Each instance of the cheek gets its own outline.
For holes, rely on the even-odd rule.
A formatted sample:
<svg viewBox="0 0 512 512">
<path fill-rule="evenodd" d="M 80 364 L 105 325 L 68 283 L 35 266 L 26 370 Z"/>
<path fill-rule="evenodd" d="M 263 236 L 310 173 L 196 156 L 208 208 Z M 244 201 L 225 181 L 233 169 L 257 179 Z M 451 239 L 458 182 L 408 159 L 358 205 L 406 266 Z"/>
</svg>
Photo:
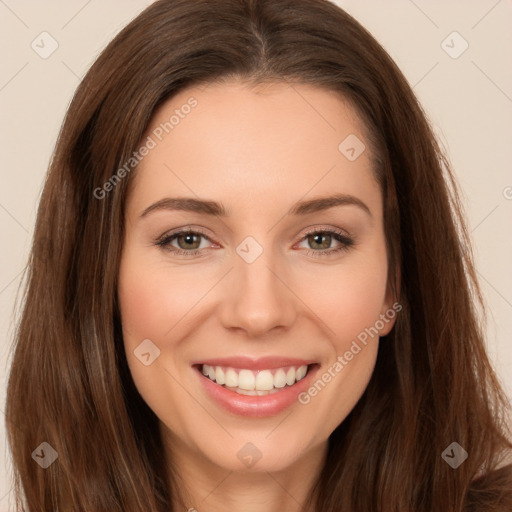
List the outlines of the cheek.
<svg viewBox="0 0 512 512">
<path fill-rule="evenodd" d="M 372 250 L 337 267 L 336 271 L 318 277 L 315 298 L 315 312 L 329 328 L 327 333 L 331 350 L 317 379 L 303 397 L 301 403 L 309 407 L 311 420 L 319 431 L 330 433 L 344 420 L 359 400 L 367 386 L 373 372 L 379 345 L 378 327 L 381 313 L 385 312 L 385 306 L 387 275 L 387 267 L 383 248 L 377 247 Z"/>
<path fill-rule="evenodd" d="M 185 423 L 180 404 L 187 403 L 187 395 L 180 383 L 186 378 L 175 364 L 175 349 L 178 342 L 173 343 L 173 336 L 169 332 L 184 316 L 197 299 L 194 287 L 186 286 L 186 280 L 179 277 L 179 272 L 175 272 L 171 283 L 160 265 L 151 262 L 149 258 L 140 256 L 136 251 L 126 252 L 120 264 L 118 295 L 120 307 L 125 352 L 131 375 L 139 393 L 150 408 L 161 418 L 165 418 L 165 423 L 174 425 L 175 429 L 181 431 L 186 427 L 179 427 Z M 136 354 L 142 353 L 138 346 L 148 338 L 160 351 L 149 365 L 144 365 Z M 170 410 L 174 411 L 172 418 L 168 416 Z M 151 344 L 149 350 L 154 350 Z"/>
<path fill-rule="evenodd" d="M 380 276 L 372 273 L 362 274 L 353 272 L 340 284 L 340 288 L 333 299 L 334 306 L 332 307 L 337 311 L 332 311 L 333 318 L 337 318 L 335 329 L 341 334 L 344 340 L 346 336 L 355 337 L 366 328 L 373 326 L 378 319 L 384 303 L 386 281 Z"/>
<path fill-rule="evenodd" d="M 169 270 L 158 266 L 135 256 L 127 256 L 121 264 L 119 275 L 119 298 L 123 330 L 132 340 L 149 338 L 162 339 L 185 314 L 198 299 L 197 295 L 201 288 L 189 273 L 185 276 L 178 271 L 172 273 L 171 280 Z"/>
<path fill-rule="evenodd" d="M 307 419 L 310 428 L 318 438 L 324 439 L 344 420 L 360 399 L 372 377 L 379 345 L 379 336 L 375 327 L 383 310 L 386 283 L 385 268 L 377 264 L 373 266 L 366 266 L 359 269 L 347 267 L 324 281 L 329 286 L 323 294 L 319 292 L 315 295 L 315 312 L 329 328 L 324 330 L 329 338 L 330 349 L 323 362 L 322 367 L 312 384 L 298 400 L 308 412 Z"/>
<path fill-rule="evenodd" d="M 326 332 L 335 348 L 337 353 L 344 352 L 354 339 L 361 333 L 374 326 L 379 319 L 380 314 L 385 312 L 385 305 L 387 274 L 386 260 L 378 257 L 372 257 L 365 260 L 361 258 L 353 263 L 349 263 L 328 269 L 316 274 L 314 280 L 309 279 L 299 292 L 301 296 L 310 297 L 312 309 L 327 327 Z"/>
</svg>

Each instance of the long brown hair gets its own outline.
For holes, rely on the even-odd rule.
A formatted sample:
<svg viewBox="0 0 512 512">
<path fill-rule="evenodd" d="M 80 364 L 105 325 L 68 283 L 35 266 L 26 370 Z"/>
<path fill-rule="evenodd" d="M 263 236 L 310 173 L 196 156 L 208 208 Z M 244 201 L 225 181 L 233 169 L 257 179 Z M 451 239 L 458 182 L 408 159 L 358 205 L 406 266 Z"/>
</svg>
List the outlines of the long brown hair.
<svg viewBox="0 0 512 512">
<path fill-rule="evenodd" d="M 116 290 L 123 235 L 125 196 L 135 169 L 100 199 L 93 192 L 109 180 L 138 147 L 154 111 L 161 103 L 189 85 L 235 78 L 254 85 L 263 81 L 311 84 L 338 93 L 356 108 L 371 135 L 377 175 L 383 192 L 385 227 L 390 263 L 390 278 L 403 308 L 391 333 L 381 340 L 376 366 L 367 390 L 348 417 L 330 436 L 327 460 L 310 498 L 316 509 L 324 512 L 471 511 L 510 511 L 512 507 L 512 465 L 499 468 L 503 455 L 511 451 L 508 403 L 486 355 L 483 342 L 482 301 L 472 263 L 470 245 L 452 172 L 414 95 L 399 69 L 372 36 L 343 10 L 325 0 L 160 0 L 150 6 L 115 37 L 91 68 L 79 86 L 69 108 L 58 139 L 38 210 L 32 253 L 25 272 L 24 305 L 17 328 L 6 402 L 7 437 L 13 458 L 17 510 L 40 511 L 60 510 L 125 512 L 170 511 L 175 490 L 167 487 L 179 474 L 179 468 L 164 466 L 157 417 L 140 397 L 131 378 L 123 346 Z M 469 457 L 455 470 L 441 456 L 453 441 L 465 449 Z M 44 441 L 56 451 L 58 459 L 44 470 L 32 454 Z"/>
</svg>

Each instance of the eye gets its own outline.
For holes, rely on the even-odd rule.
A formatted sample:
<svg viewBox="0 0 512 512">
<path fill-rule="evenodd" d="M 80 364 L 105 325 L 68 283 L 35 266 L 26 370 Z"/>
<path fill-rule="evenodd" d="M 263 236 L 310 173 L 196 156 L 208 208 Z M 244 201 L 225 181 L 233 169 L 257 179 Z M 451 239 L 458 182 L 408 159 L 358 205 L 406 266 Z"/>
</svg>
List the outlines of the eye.
<svg viewBox="0 0 512 512">
<path fill-rule="evenodd" d="M 334 230 L 321 230 L 317 229 L 308 232 L 302 240 L 308 244 L 312 249 L 306 250 L 306 254 L 316 257 L 330 256 L 347 250 L 354 244 L 354 240 L 342 231 Z M 339 246 L 332 248 L 330 247 L 333 242 L 337 242 Z"/>
<path fill-rule="evenodd" d="M 201 247 L 201 239 L 210 240 L 207 236 L 200 231 L 196 230 L 183 230 L 172 234 L 167 234 L 156 241 L 156 245 L 157 245 L 175 254 L 188 256 L 201 253 L 205 246 Z M 177 246 L 172 244 L 176 242 Z"/>
</svg>

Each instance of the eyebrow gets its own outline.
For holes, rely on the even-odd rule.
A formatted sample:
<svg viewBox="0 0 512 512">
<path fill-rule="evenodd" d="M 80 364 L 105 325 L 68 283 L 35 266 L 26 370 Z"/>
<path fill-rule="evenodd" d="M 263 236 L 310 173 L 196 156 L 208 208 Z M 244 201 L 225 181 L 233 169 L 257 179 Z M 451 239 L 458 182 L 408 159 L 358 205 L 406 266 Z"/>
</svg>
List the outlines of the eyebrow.
<svg viewBox="0 0 512 512">
<path fill-rule="evenodd" d="M 229 211 L 225 208 L 223 204 L 215 201 L 184 197 L 172 198 L 168 197 L 160 200 L 152 204 L 145 209 L 140 216 L 142 218 L 155 211 L 168 210 L 184 211 L 215 216 L 225 217 L 229 215 Z M 286 215 L 305 215 L 322 211 L 335 207 L 350 205 L 358 207 L 368 214 L 371 218 L 372 214 L 368 206 L 361 200 L 354 196 L 346 194 L 336 194 L 329 196 L 321 197 L 298 202 L 288 211 Z"/>
</svg>

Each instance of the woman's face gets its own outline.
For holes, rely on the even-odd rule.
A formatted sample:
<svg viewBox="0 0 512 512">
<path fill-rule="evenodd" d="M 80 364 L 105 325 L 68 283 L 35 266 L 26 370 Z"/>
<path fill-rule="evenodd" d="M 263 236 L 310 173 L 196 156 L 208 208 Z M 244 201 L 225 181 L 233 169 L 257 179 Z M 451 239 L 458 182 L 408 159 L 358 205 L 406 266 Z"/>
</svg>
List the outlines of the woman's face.
<svg viewBox="0 0 512 512">
<path fill-rule="evenodd" d="M 393 298 L 387 292 L 387 263 L 381 193 L 373 173 L 362 124 L 351 108 L 335 94 L 312 86 L 280 84 L 250 88 L 234 81 L 227 84 L 188 88 L 162 105 L 156 113 L 141 144 L 140 162 L 126 206 L 126 232 L 119 276 L 119 296 L 126 353 L 131 374 L 141 396 L 158 417 L 167 445 L 176 456 L 234 471 L 251 468 L 263 471 L 279 471 L 324 448 L 329 435 L 346 417 L 362 395 L 372 375 L 380 336 L 388 334 L 394 322 Z"/>
</svg>

